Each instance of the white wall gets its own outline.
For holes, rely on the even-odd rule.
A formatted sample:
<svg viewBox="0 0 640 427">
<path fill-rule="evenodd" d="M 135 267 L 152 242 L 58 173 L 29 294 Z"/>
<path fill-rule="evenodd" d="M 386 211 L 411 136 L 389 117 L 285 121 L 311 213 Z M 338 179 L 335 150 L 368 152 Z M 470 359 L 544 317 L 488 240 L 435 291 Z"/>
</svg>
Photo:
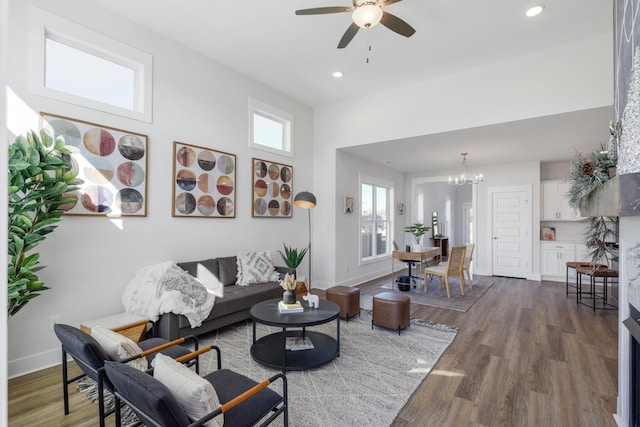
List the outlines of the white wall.
<svg viewBox="0 0 640 427">
<path fill-rule="evenodd" d="M 251 157 L 258 157 L 294 165 L 294 192 L 312 188 L 312 112 L 310 108 L 160 36 L 86 2 L 66 0 L 10 0 L 9 5 L 9 87 L 32 112 L 27 121 L 29 127 L 37 128 L 36 113 L 43 111 L 149 135 L 148 194 L 148 217 L 113 220 L 102 217 L 64 217 L 59 228 L 39 247 L 42 264 L 49 266 L 39 276 L 52 288 L 26 306 L 20 313 L 9 320 L 9 375 L 14 376 L 59 362 L 59 344 L 53 332 L 48 330 L 48 316 L 60 315 L 62 322 L 77 325 L 84 320 L 113 314 L 123 310 L 120 299 L 122 291 L 137 269 L 164 260 L 183 261 L 236 254 L 240 250 L 278 250 L 285 243 L 299 247 L 307 244 L 307 212 L 294 207 L 293 219 L 251 218 Z M 154 70 L 153 123 L 146 123 L 59 102 L 31 94 L 27 86 L 29 8 L 32 4 L 152 54 Z M 234 153 L 237 157 L 236 219 L 171 218 L 172 146 L 174 140 Z M 295 158 L 282 157 L 248 148 L 248 101 L 249 95 L 295 115 Z M 25 117 L 10 116 L 10 121 L 21 122 Z M 273 260 L 282 265 L 278 255 Z"/>
<path fill-rule="evenodd" d="M 336 201 L 332 194 L 337 185 L 335 178 L 336 167 L 335 152 L 337 148 L 429 134 L 612 105 L 613 100 L 612 63 L 612 35 L 606 35 L 472 69 L 464 70 L 458 73 L 337 104 L 319 108 L 314 111 L 314 163 L 323 167 L 314 169 L 314 188 L 319 199 Z M 315 209 L 316 225 L 313 232 L 316 252 L 330 254 L 340 245 L 332 231 L 336 228 L 336 205 L 327 203 Z M 500 185 L 516 184 L 512 177 L 533 186 L 534 196 L 539 197 L 539 165 L 525 165 L 525 170 L 507 167 L 509 177 L 501 174 Z M 327 286 L 334 282 L 336 272 L 335 257 L 314 257 L 314 271 L 318 272 L 315 283 L 322 283 Z M 487 225 L 481 218 L 485 204 L 480 206 L 478 229 L 486 229 Z M 537 271 L 538 257 L 539 248 L 533 248 L 534 263 L 533 271 Z M 534 227 L 539 228 L 539 215 L 537 208 L 533 213 Z M 497 179 L 495 175 L 477 188 L 486 188 Z M 486 268 L 487 260 L 481 256 L 476 265 Z M 445 177 L 449 173 L 456 174 L 460 171 L 443 171 Z M 495 165 L 496 174 L 505 165 Z M 486 177 L 492 172 L 483 167 Z M 487 242 L 478 240 L 478 248 Z"/>
<path fill-rule="evenodd" d="M 397 202 L 404 202 L 404 174 L 380 164 L 367 161 L 340 150 L 336 151 L 336 185 L 335 194 L 336 218 L 335 233 L 336 237 L 335 260 L 336 269 L 335 276 L 335 284 L 346 285 L 355 285 L 391 272 L 391 258 L 385 258 L 378 261 L 365 264 L 361 264 L 359 258 L 359 244 L 360 240 L 359 215 L 360 204 L 359 193 L 359 185 L 360 175 L 370 176 L 393 184 L 394 190 L 394 201 L 391 214 L 395 217 L 395 226 L 389 244 L 395 240 L 399 246 L 403 246 L 404 238 L 403 228 L 405 219 L 409 215 L 397 216 L 395 207 Z M 354 197 L 354 213 L 348 214 L 343 212 L 343 203 L 345 195 Z M 314 260 L 318 251 L 314 249 Z M 314 209 L 314 219 L 318 218 Z M 325 282 L 323 287 L 327 287 Z"/>
</svg>

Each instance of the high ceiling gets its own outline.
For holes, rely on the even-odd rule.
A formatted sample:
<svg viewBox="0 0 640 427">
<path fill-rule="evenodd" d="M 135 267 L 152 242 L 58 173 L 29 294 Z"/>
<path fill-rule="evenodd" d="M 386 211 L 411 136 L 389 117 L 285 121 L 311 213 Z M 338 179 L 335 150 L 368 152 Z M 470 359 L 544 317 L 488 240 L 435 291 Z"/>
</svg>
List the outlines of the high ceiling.
<svg viewBox="0 0 640 427">
<path fill-rule="evenodd" d="M 166 36 L 225 65 L 291 96 L 312 107 L 321 106 L 426 79 L 612 32 L 612 3 L 604 0 L 539 0 L 546 3 L 545 11 L 536 18 L 525 18 L 524 10 L 539 1 L 535 0 L 404 0 L 388 6 L 385 10 L 403 19 L 417 30 L 411 38 L 405 38 L 380 25 L 360 31 L 345 49 L 336 49 L 338 42 L 352 21 L 349 13 L 297 16 L 294 10 L 330 6 L 351 6 L 351 0 L 241 0 L 227 1 L 195 0 L 90 0 L 103 7 L 112 10 L 141 25 Z M 482 163 L 481 154 L 464 149 L 465 142 L 482 138 L 485 155 L 504 152 L 514 135 L 530 137 L 529 151 L 533 157 L 557 159 L 560 154 L 539 143 L 562 132 L 569 148 L 561 157 L 571 158 L 574 147 L 608 140 L 606 125 L 612 116 L 611 110 L 599 109 L 581 114 L 576 113 L 504 125 L 474 129 L 404 141 L 413 150 L 434 140 L 442 149 L 441 155 L 453 164 L 460 162 L 460 151 L 470 151 L 470 162 Z M 382 143 L 349 150 L 361 156 L 376 153 L 375 159 L 386 158 L 390 165 L 407 171 L 425 169 L 417 163 L 410 164 L 398 156 L 398 146 L 387 151 L 388 144 Z M 529 153 L 513 148 L 515 158 L 525 158 Z M 344 77 L 335 80 L 331 73 L 337 70 L 344 71 Z"/>
</svg>

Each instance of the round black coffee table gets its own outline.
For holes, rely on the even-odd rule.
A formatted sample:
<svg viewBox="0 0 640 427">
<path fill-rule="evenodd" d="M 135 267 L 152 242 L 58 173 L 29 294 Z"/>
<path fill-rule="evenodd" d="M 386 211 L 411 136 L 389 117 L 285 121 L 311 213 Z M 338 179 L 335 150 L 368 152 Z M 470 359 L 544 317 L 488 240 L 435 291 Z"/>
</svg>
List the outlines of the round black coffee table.
<svg viewBox="0 0 640 427">
<path fill-rule="evenodd" d="M 318 308 L 309 308 L 307 301 L 300 301 L 304 308 L 303 312 L 281 314 L 278 309 L 279 298 L 258 303 L 249 310 L 253 321 L 253 343 L 251 347 L 251 354 L 254 360 L 261 364 L 273 368 L 280 369 L 284 372 L 294 370 L 303 370 L 318 367 L 332 360 L 339 355 L 340 343 L 340 329 L 339 306 L 331 301 L 320 299 Z M 313 349 L 294 351 L 286 350 L 286 337 L 306 337 L 310 339 L 313 345 Z M 336 337 L 334 338 L 326 334 L 307 330 L 308 327 L 327 323 L 336 319 Z M 256 339 L 256 323 L 279 327 L 282 331 Z"/>
</svg>

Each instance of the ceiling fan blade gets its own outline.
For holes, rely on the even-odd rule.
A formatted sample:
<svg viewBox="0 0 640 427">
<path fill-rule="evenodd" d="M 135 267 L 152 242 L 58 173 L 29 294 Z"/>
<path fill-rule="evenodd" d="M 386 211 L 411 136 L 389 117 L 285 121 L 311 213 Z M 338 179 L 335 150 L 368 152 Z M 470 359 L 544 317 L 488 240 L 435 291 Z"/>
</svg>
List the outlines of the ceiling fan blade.
<svg viewBox="0 0 640 427">
<path fill-rule="evenodd" d="M 352 23 L 348 28 L 342 37 L 337 47 L 340 49 L 345 48 L 350 42 L 354 37 L 358 31 L 360 27 L 356 24 Z"/>
<path fill-rule="evenodd" d="M 338 7 L 324 7 L 307 9 L 297 10 L 295 12 L 296 15 L 307 15 L 326 14 L 346 12 L 353 11 L 355 7 L 351 6 L 347 7 L 340 6 Z"/>
<path fill-rule="evenodd" d="M 397 33 L 406 37 L 410 37 L 415 33 L 415 29 L 403 20 L 387 12 L 383 11 L 383 15 L 380 22 L 385 26 L 391 30 Z"/>
<path fill-rule="evenodd" d="M 388 0 L 382 4 L 382 6 L 386 6 L 385 7 L 398 2 L 403 1 L 401 0 Z"/>
</svg>

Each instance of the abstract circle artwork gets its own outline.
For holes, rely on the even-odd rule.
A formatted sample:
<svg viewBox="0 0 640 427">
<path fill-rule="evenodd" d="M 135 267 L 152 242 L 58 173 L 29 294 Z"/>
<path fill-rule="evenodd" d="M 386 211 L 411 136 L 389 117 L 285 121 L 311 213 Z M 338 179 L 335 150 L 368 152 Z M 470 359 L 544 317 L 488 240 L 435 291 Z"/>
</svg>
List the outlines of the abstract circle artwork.
<svg viewBox="0 0 640 427">
<path fill-rule="evenodd" d="M 173 200 L 172 217 L 228 218 L 235 218 L 236 169 L 236 155 L 219 151 L 212 149 L 174 141 L 173 178 Z"/>
<path fill-rule="evenodd" d="M 291 217 L 292 211 L 291 207 L 292 203 L 291 191 L 293 176 L 293 171 L 292 166 L 286 165 L 271 161 L 256 158 L 252 158 L 252 217 L 279 218 L 284 218 Z"/>
<path fill-rule="evenodd" d="M 62 136 L 67 144 L 75 147 L 77 151 L 67 156 L 71 158 L 72 169 L 78 173 L 78 178 L 84 181 L 75 195 L 78 199 L 76 203 L 68 203 L 63 206 L 66 215 L 107 215 L 111 217 L 128 216 L 147 216 L 147 199 L 148 137 L 141 134 L 47 113 L 41 113 L 43 126 L 52 130 L 54 137 Z"/>
</svg>

